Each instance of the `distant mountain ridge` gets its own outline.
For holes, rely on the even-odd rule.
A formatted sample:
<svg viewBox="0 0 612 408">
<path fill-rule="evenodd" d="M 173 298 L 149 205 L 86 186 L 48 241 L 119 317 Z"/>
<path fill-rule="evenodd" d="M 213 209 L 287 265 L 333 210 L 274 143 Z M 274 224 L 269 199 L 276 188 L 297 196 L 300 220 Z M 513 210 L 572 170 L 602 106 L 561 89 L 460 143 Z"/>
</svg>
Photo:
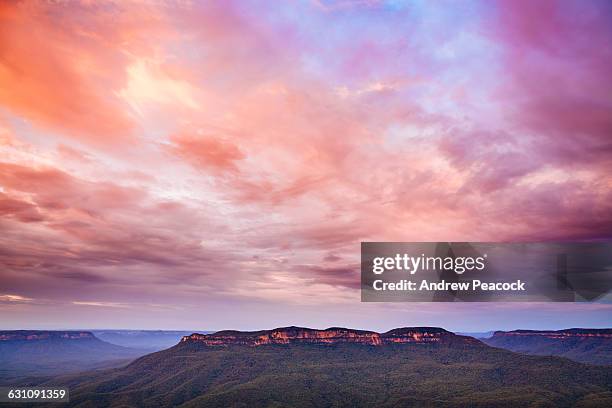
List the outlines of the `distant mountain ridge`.
<svg viewBox="0 0 612 408">
<path fill-rule="evenodd" d="M 482 339 L 489 338 L 494 335 L 494 331 L 488 331 L 484 332 L 455 332 L 455 334 L 466 336 L 473 337 L 477 339 Z"/>
<path fill-rule="evenodd" d="M 275 344 L 292 344 L 296 343 L 309 344 L 337 344 L 344 343 L 363 344 L 377 346 L 388 344 L 407 343 L 421 344 L 428 343 L 449 343 L 481 344 L 478 340 L 464 336 L 460 336 L 440 328 L 432 327 L 408 327 L 395 329 L 382 333 L 371 331 L 334 327 L 321 330 L 301 327 L 292 326 L 267 330 L 248 332 L 228 330 L 221 331 L 210 334 L 201 334 L 195 333 L 181 338 L 181 343 L 193 343 L 208 346 L 219 346 L 238 345 L 257 346 Z"/>
<path fill-rule="evenodd" d="M 97 329 L 91 331 L 96 337 L 106 342 L 126 347 L 144 349 L 152 351 L 157 351 L 171 347 L 178 343 L 182 337 L 193 333 L 193 331 L 159 330 L 129 330 Z M 207 331 L 201 333 L 211 333 Z"/>
<path fill-rule="evenodd" d="M 490 346 L 502 348 L 517 352 L 536 355 L 551 355 L 564 357 L 583 363 L 606 365 L 612 365 L 612 329 L 595 329 L 573 328 L 562 330 L 551 331 L 531 330 L 496 331 L 492 337 L 483 341 Z"/>
<path fill-rule="evenodd" d="M 511 336 L 516 335 L 529 335 L 542 336 L 550 338 L 582 337 L 593 337 L 612 338 L 612 329 L 595 329 L 573 328 L 571 329 L 555 330 L 551 331 L 537 330 L 525 330 L 503 331 L 496 331 L 492 334 L 497 335 Z"/>
<path fill-rule="evenodd" d="M 81 339 L 95 339 L 93 333 L 85 331 L 50 331 L 28 330 L 13 330 L 9 331 L 0 331 L 0 341 L 19 341 L 17 340 L 26 341 L 47 340 L 54 339 L 68 339 L 72 340 Z"/>
<path fill-rule="evenodd" d="M 6 330 L 0 332 L 0 378 L 10 378 L 28 375 L 51 375 L 101 367 L 115 366 L 128 363 L 132 359 L 144 355 L 148 351 L 144 350 L 123 347 L 105 342 L 95 337 L 92 333 L 87 331 Z"/>
</svg>

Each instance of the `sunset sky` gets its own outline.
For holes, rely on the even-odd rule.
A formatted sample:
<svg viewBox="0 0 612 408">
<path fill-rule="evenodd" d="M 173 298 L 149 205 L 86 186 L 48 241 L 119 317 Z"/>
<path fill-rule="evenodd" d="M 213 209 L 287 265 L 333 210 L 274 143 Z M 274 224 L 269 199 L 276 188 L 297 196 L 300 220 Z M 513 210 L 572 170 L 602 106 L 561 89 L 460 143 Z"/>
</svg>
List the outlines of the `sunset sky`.
<svg viewBox="0 0 612 408">
<path fill-rule="evenodd" d="M 359 303 L 359 245 L 361 241 L 511 241 L 612 239 L 612 3 L 605 0 L 575 1 L 227 1 L 82 1 L 28 1 L 0 2 L 0 328 L 80 328 L 259 329 L 292 324 L 315 327 L 340 326 L 380 330 L 399 326 L 434 325 L 456 330 L 612 326 L 612 304 L 441 304 Z"/>
</svg>

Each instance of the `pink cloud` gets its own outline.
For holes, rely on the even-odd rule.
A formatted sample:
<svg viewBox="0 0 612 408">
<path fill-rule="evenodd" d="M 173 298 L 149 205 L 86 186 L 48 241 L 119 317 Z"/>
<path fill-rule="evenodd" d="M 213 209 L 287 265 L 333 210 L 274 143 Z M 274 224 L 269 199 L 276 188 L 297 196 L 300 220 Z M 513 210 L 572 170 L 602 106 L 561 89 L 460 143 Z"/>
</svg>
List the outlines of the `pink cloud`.
<svg viewBox="0 0 612 408">
<path fill-rule="evenodd" d="M 109 304 L 176 302 L 197 314 L 207 302 L 265 301 L 271 292 L 284 305 L 298 292 L 309 300 L 324 290 L 329 301 L 357 295 L 359 242 L 363 240 L 410 241 L 584 239 L 609 238 L 612 212 L 610 136 L 610 24 L 597 2 L 575 11 L 565 2 L 502 2 L 467 11 L 434 7 L 422 19 L 416 6 L 396 11 L 384 2 L 258 7 L 242 2 L 206 3 L 180 6 L 138 2 L 67 6 L 23 2 L 0 6 L 0 34 L 7 39 L 0 48 L 0 106 L 4 109 L 0 140 L 0 281 L 10 294 L 66 302 L 105 302 Z M 304 285 L 297 292 L 292 277 Z"/>
<path fill-rule="evenodd" d="M 492 32 L 500 41 L 504 49 L 504 55 L 509 81 L 500 95 L 512 118 L 522 130 L 538 135 L 534 147 L 541 157 L 550 160 L 556 160 L 556 165 L 589 164 L 599 164 L 610 169 L 610 135 L 612 127 L 610 91 L 612 87 L 612 80 L 608 72 L 612 61 L 612 52 L 609 39 L 612 34 L 609 5 L 602 2 L 592 2 L 588 3 L 543 1 L 539 2 L 518 1 L 500 3 Z"/>
<path fill-rule="evenodd" d="M 244 154 L 232 143 L 211 135 L 189 134 L 181 133 L 171 136 L 171 140 L 174 144 L 174 152 L 195 166 L 207 169 L 223 171 L 225 170 L 236 171 L 236 162 L 245 158 Z"/>
</svg>

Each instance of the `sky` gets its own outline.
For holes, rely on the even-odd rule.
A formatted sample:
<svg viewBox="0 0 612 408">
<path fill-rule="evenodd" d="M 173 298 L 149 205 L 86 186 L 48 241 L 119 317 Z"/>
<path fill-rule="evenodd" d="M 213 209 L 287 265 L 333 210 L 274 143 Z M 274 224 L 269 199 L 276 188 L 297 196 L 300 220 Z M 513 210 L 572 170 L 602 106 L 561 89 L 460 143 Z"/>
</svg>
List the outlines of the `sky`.
<svg viewBox="0 0 612 408">
<path fill-rule="evenodd" d="M 464 331 L 612 326 L 612 304 L 510 303 L 360 303 L 359 250 L 361 241 L 491 241 L 500 242 L 611 239 L 612 231 L 612 4 L 607 1 L 316 1 L 129 1 L 0 2 L 0 329 L 55 329 L 64 328 L 261 329 L 289 325 L 314 327 L 343 326 L 375 330 L 424 325 Z"/>
</svg>

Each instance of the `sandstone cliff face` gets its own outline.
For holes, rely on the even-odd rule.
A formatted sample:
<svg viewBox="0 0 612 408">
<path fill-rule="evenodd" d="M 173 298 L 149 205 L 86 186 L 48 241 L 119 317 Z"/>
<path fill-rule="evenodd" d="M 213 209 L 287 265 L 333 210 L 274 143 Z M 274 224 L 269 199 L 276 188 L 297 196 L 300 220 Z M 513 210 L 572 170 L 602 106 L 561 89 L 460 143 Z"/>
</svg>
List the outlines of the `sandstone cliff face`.
<svg viewBox="0 0 612 408">
<path fill-rule="evenodd" d="M 74 340 L 95 339 L 94 335 L 90 332 L 68 331 L 38 331 L 17 330 L 13 331 L 0 331 L 0 341 L 33 341 L 42 340 L 65 339 Z"/>
<path fill-rule="evenodd" d="M 323 330 L 295 327 L 287 327 L 270 330 L 253 332 L 222 331 L 206 335 L 196 333 L 182 338 L 181 343 L 195 343 L 207 346 L 217 346 L 238 345 L 255 346 L 275 344 L 338 344 L 343 343 L 379 346 L 397 343 L 410 343 L 421 344 L 461 342 L 465 344 L 480 344 L 479 341 L 468 337 L 458 336 L 443 329 L 427 327 L 395 329 L 385 333 L 339 328 L 330 328 Z"/>
</svg>

